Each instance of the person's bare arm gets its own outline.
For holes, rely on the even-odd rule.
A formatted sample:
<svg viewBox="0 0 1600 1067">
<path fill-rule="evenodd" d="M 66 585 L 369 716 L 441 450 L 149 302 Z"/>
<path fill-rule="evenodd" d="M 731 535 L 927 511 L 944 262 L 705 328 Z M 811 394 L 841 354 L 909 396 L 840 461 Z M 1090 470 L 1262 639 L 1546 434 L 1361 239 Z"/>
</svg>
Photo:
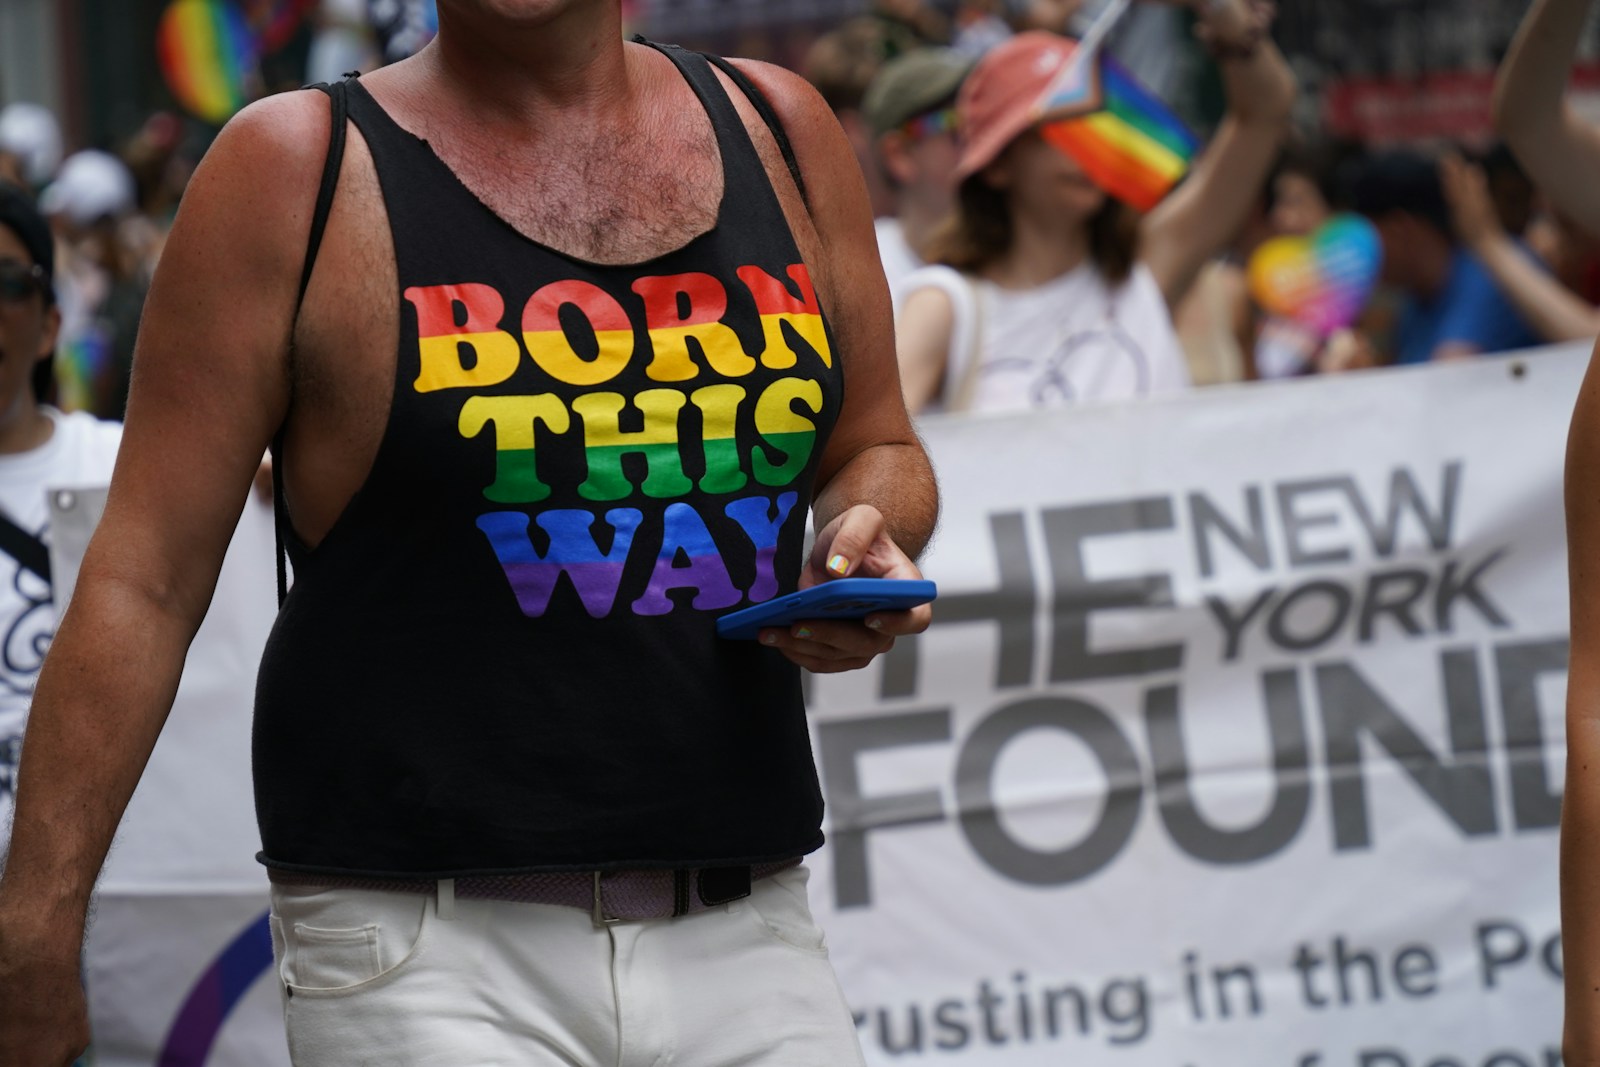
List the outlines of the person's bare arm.
<svg viewBox="0 0 1600 1067">
<path fill-rule="evenodd" d="M 1600 915 L 1594 904 L 1600 897 L 1600 562 L 1600 404 L 1600 365 L 1592 360 L 1574 412 L 1569 436 L 1565 475 L 1571 629 L 1567 705 L 1567 768 L 1560 837 L 1561 912 L 1566 1002 L 1563 1061 L 1569 1067 L 1600 1066 Z"/>
<path fill-rule="evenodd" d="M 1257 17 L 1245 0 L 1220 0 L 1202 5 L 1202 26 L 1219 45 L 1263 34 L 1248 57 L 1225 56 L 1220 62 L 1228 103 L 1227 114 L 1184 182 L 1145 218 L 1141 231 L 1142 260 L 1151 271 L 1171 308 L 1177 306 L 1207 260 L 1227 245 L 1245 221 L 1278 154 L 1287 128 L 1296 90 L 1292 73 L 1270 37 L 1255 29 Z"/>
<path fill-rule="evenodd" d="M 1577 115 L 1564 96 L 1590 4 L 1590 0 L 1536 0 L 1524 19 L 1497 76 L 1493 100 L 1494 126 L 1535 182 L 1559 209 L 1592 233 L 1600 234 L 1600 200 L 1594 196 L 1595 183 L 1600 174 L 1600 131 Z"/>
<path fill-rule="evenodd" d="M 1506 233 L 1496 214 L 1483 170 L 1454 155 L 1443 158 L 1440 167 L 1441 179 L 1458 236 L 1488 270 L 1500 291 L 1509 299 L 1529 325 L 1546 341 L 1555 342 L 1594 338 L 1600 331 L 1600 311 L 1584 301 L 1542 268 Z"/>
<path fill-rule="evenodd" d="M 772 103 L 793 145 L 810 197 L 809 212 L 820 241 L 832 301 L 829 313 L 844 380 L 844 404 L 820 463 L 812 515 L 818 532 L 814 550 L 800 577 L 802 588 L 840 576 L 921 577 L 914 562 L 931 537 L 938 513 L 937 489 L 929 461 L 912 427 L 903 399 L 896 358 L 891 303 L 876 246 L 873 220 L 863 179 L 843 132 L 817 93 L 796 75 L 765 64 L 740 63 Z M 895 635 L 921 632 L 932 618 L 927 606 L 910 611 L 879 613 L 864 623 L 833 622 L 810 625 L 808 639 L 797 636 L 801 627 L 764 632 L 763 638 L 801 665 L 817 672 L 859 668 L 890 646 Z"/>
<path fill-rule="evenodd" d="M 1470 247 L 1489 271 L 1499 287 L 1530 326 L 1545 340 L 1552 343 L 1591 339 L 1600 333 L 1600 311 L 1587 303 L 1538 266 L 1508 235 L 1502 231 Z"/>
<path fill-rule="evenodd" d="M 902 389 L 907 409 L 912 413 L 922 413 L 939 397 L 949 367 L 950 352 L 954 337 L 954 308 L 948 293 L 934 286 L 912 291 L 906 298 L 896 323 L 896 345 Z"/>
<path fill-rule="evenodd" d="M 264 450 L 285 412 L 289 396 L 287 359 L 297 286 L 328 129 L 327 97 L 319 93 L 272 98 L 239 115 L 219 136 L 188 188 L 143 312 L 125 429 L 104 517 L 86 555 L 69 609 L 41 673 L 25 739 L 11 844 L 0 895 L 0 1067 L 70 1063 L 87 1037 L 77 972 L 86 908 L 109 843 L 171 706 L 189 643 L 207 608 L 226 549 Z"/>
</svg>

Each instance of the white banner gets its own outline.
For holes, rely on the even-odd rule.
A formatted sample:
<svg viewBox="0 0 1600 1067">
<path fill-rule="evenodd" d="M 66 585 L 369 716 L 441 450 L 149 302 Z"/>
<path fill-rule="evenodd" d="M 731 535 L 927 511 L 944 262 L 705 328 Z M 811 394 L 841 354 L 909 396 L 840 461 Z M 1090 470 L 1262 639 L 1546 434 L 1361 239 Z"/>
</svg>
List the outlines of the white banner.
<svg viewBox="0 0 1600 1067">
<path fill-rule="evenodd" d="M 1214 391 L 1135 406 L 924 424 L 946 502 L 941 534 L 925 565 L 942 589 L 933 630 L 868 671 L 813 682 L 816 748 L 830 811 L 830 849 L 815 861 L 812 891 L 870 1062 L 1134 1067 L 1548 1067 L 1559 1062 L 1560 995 L 1556 863 L 1567 631 L 1561 468 L 1566 425 L 1588 351 L 1552 350 L 1464 365 Z"/>
<path fill-rule="evenodd" d="M 925 424 L 946 501 L 942 531 L 925 567 L 942 588 L 934 629 L 866 672 L 812 682 L 816 749 L 829 805 L 830 847 L 814 858 L 811 891 L 871 1063 L 1145 1067 L 1554 1067 L 1560 1014 L 1555 865 L 1567 632 L 1560 478 L 1564 433 L 1587 353 L 1569 348 L 1463 365 L 1195 393 L 1136 406 Z M 214 696 L 175 710 L 108 870 L 90 949 L 90 987 L 101 1067 L 281 1067 L 286 1062 L 249 814 L 247 705 L 255 667 L 233 658 L 270 623 L 269 527 L 250 512 L 235 544 L 242 584 L 225 572 L 212 622 L 228 649 L 214 657 L 197 642 L 184 683 Z"/>
</svg>

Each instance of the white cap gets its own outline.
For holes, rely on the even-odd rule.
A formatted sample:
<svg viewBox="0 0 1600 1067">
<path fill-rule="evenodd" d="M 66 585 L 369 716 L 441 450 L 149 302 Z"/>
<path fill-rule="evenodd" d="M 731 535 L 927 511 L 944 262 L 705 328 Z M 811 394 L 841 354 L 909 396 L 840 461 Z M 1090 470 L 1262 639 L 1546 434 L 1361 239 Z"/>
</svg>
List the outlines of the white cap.
<svg viewBox="0 0 1600 1067">
<path fill-rule="evenodd" d="M 22 165 L 24 179 L 32 185 L 40 185 L 48 180 L 61 162 L 63 148 L 59 124 L 50 110 L 38 104 L 16 101 L 0 109 L 0 151 L 18 158 Z"/>
<path fill-rule="evenodd" d="M 136 187 L 131 171 L 116 157 L 103 151 L 87 150 L 75 153 L 64 162 L 56 179 L 40 196 L 39 208 L 47 216 L 64 215 L 79 226 L 92 224 L 108 216 L 118 218 L 132 211 L 136 202 Z"/>
</svg>

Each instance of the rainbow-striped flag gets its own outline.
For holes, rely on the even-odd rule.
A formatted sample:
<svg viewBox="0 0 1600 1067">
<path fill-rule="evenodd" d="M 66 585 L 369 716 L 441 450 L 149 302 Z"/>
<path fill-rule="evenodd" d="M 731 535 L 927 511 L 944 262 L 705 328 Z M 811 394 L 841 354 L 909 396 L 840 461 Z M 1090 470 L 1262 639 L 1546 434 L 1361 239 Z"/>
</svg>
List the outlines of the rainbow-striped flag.
<svg viewBox="0 0 1600 1067">
<path fill-rule="evenodd" d="M 257 43 L 240 9 L 226 0 L 173 0 L 162 16 L 158 29 L 157 45 L 159 64 L 172 93 L 185 109 L 210 123 L 221 125 L 247 102 L 248 86 L 253 79 L 258 56 Z"/>
<path fill-rule="evenodd" d="M 1143 87 L 1125 69 L 1103 53 L 1091 60 L 1099 65 L 1100 109 L 1078 118 L 1046 122 L 1041 131 L 1048 142 L 1073 158 L 1102 190 L 1142 212 L 1151 210 L 1185 174 L 1200 142 L 1162 101 Z"/>
</svg>

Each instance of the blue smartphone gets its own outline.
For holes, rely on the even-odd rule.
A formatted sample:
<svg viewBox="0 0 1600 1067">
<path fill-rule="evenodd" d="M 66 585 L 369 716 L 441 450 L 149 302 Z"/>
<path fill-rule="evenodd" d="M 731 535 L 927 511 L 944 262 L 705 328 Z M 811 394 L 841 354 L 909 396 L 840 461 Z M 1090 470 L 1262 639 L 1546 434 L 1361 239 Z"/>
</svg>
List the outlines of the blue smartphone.
<svg viewBox="0 0 1600 1067">
<path fill-rule="evenodd" d="M 806 620 L 857 619 L 874 612 L 904 610 L 934 601 L 937 595 L 936 582 L 925 580 L 870 578 L 843 578 L 823 582 L 813 587 L 732 613 L 718 619 L 716 626 L 719 637 L 738 640 L 756 639 L 762 628 L 785 627 Z"/>
</svg>

